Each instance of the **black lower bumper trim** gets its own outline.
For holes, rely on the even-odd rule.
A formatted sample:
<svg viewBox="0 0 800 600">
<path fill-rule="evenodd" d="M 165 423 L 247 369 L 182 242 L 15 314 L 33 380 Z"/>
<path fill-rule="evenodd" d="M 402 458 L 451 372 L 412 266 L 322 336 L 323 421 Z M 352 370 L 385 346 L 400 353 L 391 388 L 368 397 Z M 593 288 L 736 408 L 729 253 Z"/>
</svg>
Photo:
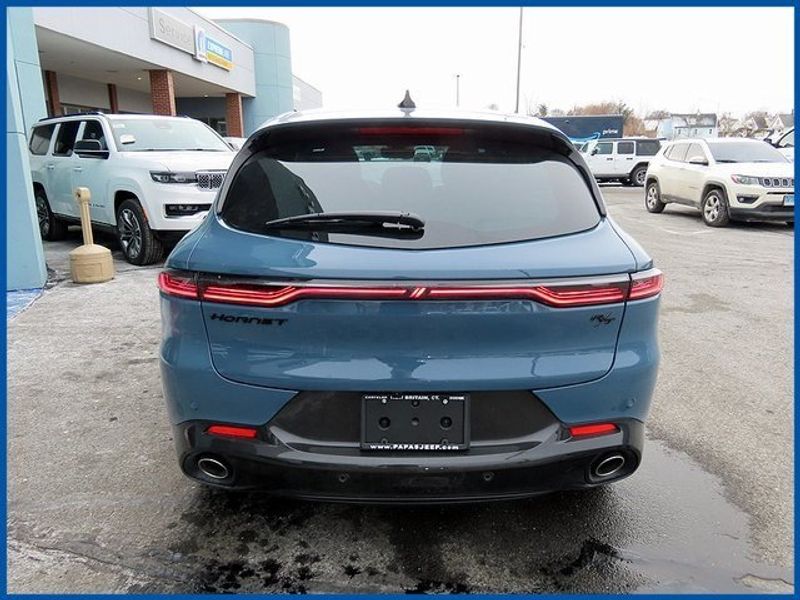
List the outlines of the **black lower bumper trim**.
<svg viewBox="0 0 800 600">
<path fill-rule="evenodd" d="M 212 436 L 205 433 L 205 423 L 189 422 L 176 426 L 179 462 L 185 474 L 206 484 L 231 489 L 261 489 L 277 495 L 331 501 L 366 503 L 436 503 L 469 502 L 518 498 L 560 490 L 592 487 L 619 480 L 632 474 L 640 463 L 643 444 L 643 423 L 630 420 L 619 424 L 621 430 L 615 434 L 577 440 L 555 438 L 524 451 L 514 447 L 506 453 L 496 448 L 491 452 L 478 448 L 457 454 L 379 454 L 363 452 L 340 454 L 298 450 L 276 439 L 236 440 Z M 206 456 L 226 464 L 229 474 L 224 479 L 209 477 L 198 468 L 198 461 Z M 625 460 L 621 468 L 609 476 L 599 477 L 592 473 L 598 463 L 611 455 L 619 455 Z"/>
<path fill-rule="evenodd" d="M 794 208 L 790 206 L 770 205 L 757 209 L 752 209 L 730 208 L 729 212 L 732 219 L 740 221 L 776 221 L 783 222 L 794 221 Z"/>
</svg>

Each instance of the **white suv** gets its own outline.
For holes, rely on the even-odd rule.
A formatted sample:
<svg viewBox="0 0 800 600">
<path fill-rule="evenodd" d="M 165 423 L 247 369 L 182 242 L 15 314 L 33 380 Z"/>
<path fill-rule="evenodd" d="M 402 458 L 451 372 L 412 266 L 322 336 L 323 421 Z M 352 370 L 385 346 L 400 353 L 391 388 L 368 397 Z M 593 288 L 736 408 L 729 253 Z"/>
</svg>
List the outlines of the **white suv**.
<svg viewBox="0 0 800 600">
<path fill-rule="evenodd" d="M 162 257 L 165 244 L 175 241 L 203 220 L 235 155 L 219 135 L 203 123 L 189 118 L 145 115 L 124 115 L 84 114 L 44 119 L 34 126 L 29 144 L 31 169 L 39 223 L 43 240 L 55 240 L 64 236 L 69 224 L 78 222 L 79 212 L 73 194 L 75 187 L 84 186 L 91 190 L 90 212 L 93 226 L 116 230 L 124 257 L 132 264 L 142 265 L 156 262 Z"/>
<path fill-rule="evenodd" d="M 657 154 L 661 146 L 661 142 L 657 139 L 643 138 L 620 138 L 618 139 L 601 139 L 588 142 L 581 150 L 590 169 L 598 182 L 609 181 L 620 181 L 627 185 L 643 186 L 645 182 L 645 175 L 649 162 L 653 156 Z"/>
<path fill-rule="evenodd" d="M 688 139 L 669 143 L 650 163 L 646 178 L 645 207 L 651 213 L 662 213 L 666 204 L 674 202 L 698 208 L 706 224 L 715 227 L 726 226 L 730 220 L 794 222 L 794 186 L 793 165 L 777 150 L 761 140 L 737 138 L 715 138 L 711 139 Z"/>
</svg>

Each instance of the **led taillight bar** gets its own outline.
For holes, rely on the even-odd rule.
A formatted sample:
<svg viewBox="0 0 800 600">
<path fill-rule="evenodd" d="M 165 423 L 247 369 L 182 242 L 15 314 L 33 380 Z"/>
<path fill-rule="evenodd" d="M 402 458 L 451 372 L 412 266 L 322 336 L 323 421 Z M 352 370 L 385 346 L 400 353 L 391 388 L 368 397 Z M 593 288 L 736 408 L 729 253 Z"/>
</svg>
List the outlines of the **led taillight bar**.
<svg viewBox="0 0 800 600">
<path fill-rule="evenodd" d="M 193 299 L 199 299 L 198 288 L 193 278 L 180 276 L 166 272 L 161 272 L 158 276 L 158 286 L 160 291 L 168 295 Z"/>
<path fill-rule="evenodd" d="M 628 299 L 637 300 L 657 295 L 663 287 L 663 275 L 655 269 L 633 277 L 630 282 L 624 280 L 611 282 L 578 284 L 573 281 L 568 284 L 501 286 L 410 286 L 406 287 L 390 286 L 377 286 L 281 285 L 261 285 L 234 283 L 197 283 L 194 278 L 167 272 L 159 274 L 158 283 L 160 290 L 167 295 L 218 303 L 268 307 L 282 306 L 304 299 L 397 300 L 415 301 L 420 300 L 499 300 L 514 299 L 529 300 L 557 308 L 565 308 L 620 303 Z"/>
<path fill-rule="evenodd" d="M 656 269 L 640 274 L 634 274 L 631 278 L 631 287 L 628 296 L 630 300 L 642 299 L 654 296 L 658 294 L 662 291 L 664 284 L 664 275 Z"/>
</svg>

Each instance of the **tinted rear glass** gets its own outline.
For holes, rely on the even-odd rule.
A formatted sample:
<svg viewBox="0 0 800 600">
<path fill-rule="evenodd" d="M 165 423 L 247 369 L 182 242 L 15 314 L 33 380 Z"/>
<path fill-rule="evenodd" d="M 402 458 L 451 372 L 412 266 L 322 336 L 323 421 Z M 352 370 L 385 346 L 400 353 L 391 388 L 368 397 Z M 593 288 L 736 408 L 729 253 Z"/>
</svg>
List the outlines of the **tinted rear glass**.
<svg viewBox="0 0 800 600">
<path fill-rule="evenodd" d="M 599 213 L 587 183 L 570 159 L 554 149 L 549 135 L 534 143 L 529 132 L 449 128 L 417 128 L 361 127 L 319 133 L 299 139 L 285 138 L 253 154 L 234 175 L 221 210 L 221 216 L 230 226 L 253 233 L 266 233 L 262 224 L 270 220 L 312 213 L 363 211 L 398 211 L 414 213 L 425 221 L 424 233 L 417 239 L 401 239 L 316 230 L 269 230 L 269 235 L 324 242 L 381 247 L 422 248 L 444 248 L 520 241 L 573 233 L 591 228 L 599 222 Z"/>
<path fill-rule="evenodd" d="M 649 141 L 645 140 L 646 141 L 638 141 L 636 145 L 636 154 L 640 156 L 653 156 L 657 154 L 661 146 L 660 142 L 656 140 Z"/>
<path fill-rule="evenodd" d="M 29 146 L 29 148 L 32 154 L 37 155 L 45 155 L 47 152 L 53 132 L 55 128 L 55 124 L 49 124 L 49 125 L 34 127 Z"/>
</svg>

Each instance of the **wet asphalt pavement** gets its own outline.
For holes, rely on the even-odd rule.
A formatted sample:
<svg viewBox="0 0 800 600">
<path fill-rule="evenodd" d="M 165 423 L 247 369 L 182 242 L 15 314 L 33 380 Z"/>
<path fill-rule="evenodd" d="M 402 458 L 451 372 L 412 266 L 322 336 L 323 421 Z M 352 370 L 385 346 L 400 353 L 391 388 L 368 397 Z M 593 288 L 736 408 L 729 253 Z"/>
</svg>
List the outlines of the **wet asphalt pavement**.
<svg viewBox="0 0 800 600">
<path fill-rule="evenodd" d="M 793 591 L 792 282 L 793 230 L 776 225 L 737 225 L 725 230 L 709 230 L 690 209 L 669 207 L 661 216 L 644 212 L 641 189 L 603 187 L 612 215 L 647 248 L 667 277 L 660 326 L 663 360 L 642 466 L 631 478 L 603 489 L 549 495 L 523 501 L 444 507 L 355 506 L 289 501 L 252 493 L 229 494 L 208 490 L 184 478 L 178 470 L 160 388 L 157 359 L 159 331 L 155 268 L 135 268 L 117 260 L 118 278 L 107 284 L 81 287 L 62 280 L 9 324 L 8 479 L 8 587 L 10 592 L 787 592 Z M 49 266 L 62 275 L 68 270 L 66 253 L 77 244 L 77 234 L 70 241 L 46 245 Z"/>
</svg>

